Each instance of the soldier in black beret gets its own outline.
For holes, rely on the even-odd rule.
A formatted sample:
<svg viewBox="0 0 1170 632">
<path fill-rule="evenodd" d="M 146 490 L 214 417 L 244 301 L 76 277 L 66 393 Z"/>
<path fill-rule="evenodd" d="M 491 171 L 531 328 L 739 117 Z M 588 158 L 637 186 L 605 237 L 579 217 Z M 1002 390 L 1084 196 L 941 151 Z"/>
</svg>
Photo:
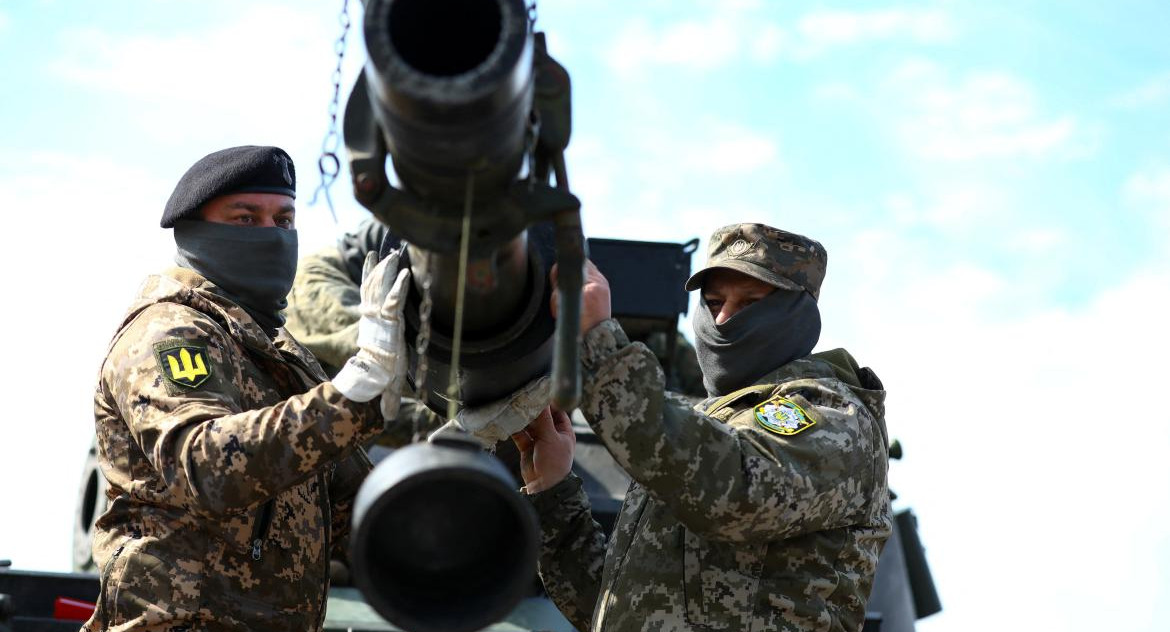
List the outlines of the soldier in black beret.
<svg viewBox="0 0 1170 632">
<path fill-rule="evenodd" d="M 160 223 L 163 228 L 173 228 L 177 249 L 176 264 L 197 272 L 216 286 L 221 293 L 241 307 L 271 336 L 284 324 L 283 312 L 296 270 L 298 247 L 295 225 L 295 167 L 287 153 L 278 147 L 240 146 L 214 152 L 197 161 L 181 178 L 165 207 Z M 269 230 L 254 231 L 243 228 L 264 228 Z"/>
<path fill-rule="evenodd" d="M 401 314 L 410 271 L 398 271 L 397 254 L 367 260 L 362 283 L 357 351 L 330 381 L 312 354 L 283 328 L 282 310 L 296 270 L 295 171 L 287 152 L 275 147 L 243 146 L 215 152 L 198 161 L 184 174 L 166 205 L 160 225 L 174 229 L 178 266 L 148 277 L 113 340 L 101 370 L 95 398 L 95 417 L 100 465 L 109 484 L 110 504 L 94 527 L 93 558 L 102 575 L 99 605 L 84 630 L 318 630 L 323 620 L 331 557 L 342 556 L 354 493 L 371 465 L 361 447 L 383 431 L 384 419 L 396 419 L 407 366 Z"/>
</svg>

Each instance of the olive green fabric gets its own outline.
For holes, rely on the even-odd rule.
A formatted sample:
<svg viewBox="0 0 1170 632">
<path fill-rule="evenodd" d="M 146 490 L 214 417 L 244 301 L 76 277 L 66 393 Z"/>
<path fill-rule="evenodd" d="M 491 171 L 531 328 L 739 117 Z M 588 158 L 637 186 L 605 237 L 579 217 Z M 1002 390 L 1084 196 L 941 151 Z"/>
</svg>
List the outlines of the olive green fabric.
<svg viewBox="0 0 1170 632">
<path fill-rule="evenodd" d="M 331 246 L 301 259 L 289 298 L 285 328 L 319 360 L 328 375 L 333 376 L 346 361 L 357 352 L 357 323 L 359 319 L 360 286 L 351 279 L 345 262 L 337 247 Z M 412 396 L 402 397 L 398 415 L 393 422 L 387 422 L 385 432 L 377 438 L 376 443 L 388 447 L 400 447 L 411 442 L 416 425 L 423 433 L 437 428 L 443 423 L 442 418 Z"/>
</svg>

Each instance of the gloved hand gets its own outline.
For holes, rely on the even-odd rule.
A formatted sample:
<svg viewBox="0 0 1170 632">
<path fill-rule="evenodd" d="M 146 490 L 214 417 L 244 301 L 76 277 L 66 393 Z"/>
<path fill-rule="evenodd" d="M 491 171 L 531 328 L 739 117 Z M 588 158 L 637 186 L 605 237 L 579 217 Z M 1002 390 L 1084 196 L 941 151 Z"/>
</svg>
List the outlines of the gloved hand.
<svg viewBox="0 0 1170 632">
<path fill-rule="evenodd" d="M 550 378 L 545 376 L 534 380 L 507 397 L 479 407 L 463 409 L 457 413 L 456 419 L 450 421 L 434 433 L 436 435 L 457 429 L 472 434 L 488 449 L 500 441 L 507 440 L 512 434 L 525 428 L 548 406 L 550 399 Z"/>
<path fill-rule="evenodd" d="M 400 394 L 407 370 L 407 356 L 402 318 L 402 313 L 409 287 L 410 271 L 406 268 L 394 275 L 398 267 L 400 251 L 395 251 L 378 263 L 376 252 L 370 252 L 366 258 L 360 292 L 358 331 L 358 352 L 349 359 L 331 382 L 346 398 L 359 402 L 367 402 L 382 393 L 381 412 L 388 419 L 397 415 Z"/>
</svg>

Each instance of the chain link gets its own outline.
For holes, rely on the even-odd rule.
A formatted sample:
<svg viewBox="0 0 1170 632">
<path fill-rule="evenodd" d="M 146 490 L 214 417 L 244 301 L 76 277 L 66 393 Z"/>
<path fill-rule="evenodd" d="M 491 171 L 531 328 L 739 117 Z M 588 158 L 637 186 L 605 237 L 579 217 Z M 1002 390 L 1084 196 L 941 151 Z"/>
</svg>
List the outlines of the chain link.
<svg viewBox="0 0 1170 632">
<path fill-rule="evenodd" d="M 418 359 L 415 380 L 415 391 L 420 402 L 425 406 L 429 398 L 426 387 L 428 368 L 427 352 L 429 348 L 431 327 L 431 317 L 433 306 L 432 294 L 433 258 L 429 251 L 425 251 L 426 262 L 424 268 L 427 272 L 422 281 L 422 299 L 419 311 L 420 324 L 416 342 L 416 352 Z M 414 415 L 413 441 L 418 442 L 422 440 L 422 429 L 419 422 L 419 415 Z"/>
<path fill-rule="evenodd" d="M 527 7 L 527 11 L 529 23 L 529 26 L 534 28 L 537 20 L 537 4 L 536 0 L 533 0 Z"/>
<path fill-rule="evenodd" d="M 338 115 L 340 111 L 340 95 L 343 63 L 347 45 L 347 38 L 351 23 L 348 13 L 348 0 L 342 0 L 342 8 L 338 17 L 342 30 L 338 38 L 334 43 L 334 51 L 337 57 L 337 64 L 331 75 L 333 94 L 328 110 L 330 120 L 327 132 L 323 140 L 321 154 L 318 160 L 318 168 L 321 180 L 310 201 L 310 205 L 316 205 L 319 194 L 323 193 L 334 222 L 338 221 L 329 190 L 341 171 L 341 163 L 337 154 L 341 138 L 337 123 Z"/>
</svg>

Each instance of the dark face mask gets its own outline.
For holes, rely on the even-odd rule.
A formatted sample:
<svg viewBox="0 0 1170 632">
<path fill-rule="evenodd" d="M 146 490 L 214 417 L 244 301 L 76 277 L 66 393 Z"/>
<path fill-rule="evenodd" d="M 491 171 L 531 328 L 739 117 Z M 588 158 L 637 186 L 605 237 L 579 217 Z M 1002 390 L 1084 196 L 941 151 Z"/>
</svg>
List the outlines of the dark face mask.
<svg viewBox="0 0 1170 632">
<path fill-rule="evenodd" d="M 250 227 L 195 220 L 181 220 L 175 223 L 174 233 L 177 249 L 176 264 L 194 270 L 217 286 L 225 297 L 239 305 L 271 335 L 284 323 L 284 316 L 280 312 L 287 307 L 287 296 L 292 286 L 297 264 L 298 242 L 296 230 L 273 227 Z"/>
<path fill-rule="evenodd" d="M 771 371 L 809 354 L 818 342 L 821 324 L 817 303 L 808 293 L 779 289 L 738 312 L 722 324 L 715 324 L 714 317 L 704 305 L 700 305 L 693 318 L 696 351 L 704 379 L 704 385 L 710 396 L 721 396 L 751 385 Z"/>
</svg>

